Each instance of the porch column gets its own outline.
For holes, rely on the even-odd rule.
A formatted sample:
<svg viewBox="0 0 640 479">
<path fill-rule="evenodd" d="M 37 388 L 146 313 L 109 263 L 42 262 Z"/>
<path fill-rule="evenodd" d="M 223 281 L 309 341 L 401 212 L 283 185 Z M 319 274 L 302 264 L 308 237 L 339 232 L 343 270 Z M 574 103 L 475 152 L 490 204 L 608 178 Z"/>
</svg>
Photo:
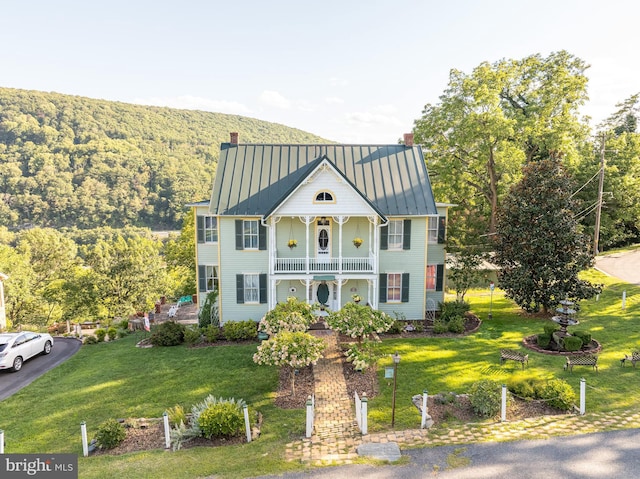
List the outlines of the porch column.
<svg viewBox="0 0 640 479">
<path fill-rule="evenodd" d="M 309 226 L 314 220 L 315 222 L 315 217 L 311 216 L 302 216 L 298 218 L 305 224 L 306 244 L 306 258 L 305 260 L 306 274 L 310 274 L 310 261 L 309 250 L 310 244 L 309 240 L 310 236 L 309 231 Z"/>
<path fill-rule="evenodd" d="M 274 309 L 277 303 L 277 285 L 278 281 L 274 278 L 270 280 L 270 286 L 269 305 L 269 310 Z"/>
<path fill-rule="evenodd" d="M 307 301 L 308 304 L 313 304 L 312 293 L 310 290 L 311 280 L 311 279 L 307 277 L 306 282 L 306 292 L 305 294 Z"/>
<path fill-rule="evenodd" d="M 343 260 L 342 262 L 343 257 L 342 253 L 343 249 L 343 224 L 349 220 L 349 216 L 334 216 L 333 219 L 339 226 L 339 254 L 338 258 L 339 262 L 338 267 L 338 272 L 340 275 L 343 271 Z"/>
<path fill-rule="evenodd" d="M 337 303 L 338 309 L 341 309 L 341 305 L 342 303 L 341 299 L 342 293 L 342 286 L 349 280 L 337 279 L 335 282 L 338 289 L 337 299 Z"/>
</svg>

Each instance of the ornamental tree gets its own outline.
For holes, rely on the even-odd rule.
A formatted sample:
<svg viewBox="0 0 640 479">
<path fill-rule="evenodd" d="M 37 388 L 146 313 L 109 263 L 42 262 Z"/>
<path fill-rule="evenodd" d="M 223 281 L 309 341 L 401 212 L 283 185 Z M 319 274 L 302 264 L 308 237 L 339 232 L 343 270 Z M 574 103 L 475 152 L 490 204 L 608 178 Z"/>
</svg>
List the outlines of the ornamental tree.
<svg viewBox="0 0 640 479">
<path fill-rule="evenodd" d="M 294 297 L 289 297 L 286 302 L 277 304 L 274 308 L 265 315 L 259 323 L 258 330 L 272 336 L 282 331 L 287 331 L 294 332 L 298 331 L 302 332 L 306 331 L 315 319 L 312 313 L 312 306 Z"/>
<path fill-rule="evenodd" d="M 302 368 L 316 363 L 321 357 L 326 345 L 324 341 L 309 334 L 304 332 L 299 332 L 281 331 L 270 339 L 262 342 L 253 357 L 253 361 L 260 365 L 288 366 L 290 368 L 292 393 L 293 396 L 295 393 L 295 369 Z"/>
<path fill-rule="evenodd" d="M 537 312 L 542 308 L 546 312 L 561 300 L 567 298 L 573 300 L 588 299 L 600 290 L 590 283 L 578 278 L 579 273 L 594 264 L 588 237 L 580 232 L 575 216 L 576 206 L 572 197 L 571 181 L 557 160 L 544 160 L 532 163 L 525 167 L 523 179 L 506 196 L 498 218 L 495 262 L 502 268 L 499 273 L 500 285 L 511 299 L 528 312 Z"/>
<path fill-rule="evenodd" d="M 375 310 L 368 306 L 363 306 L 353 303 L 346 303 L 340 311 L 331 312 L 326 318 L 326 322 L 330 328 L 353 338 L 357 338 L 360 343 L 372 333 L 382 333 L 387 331 L 395 320 L 383 312 Z"/>
</svg>

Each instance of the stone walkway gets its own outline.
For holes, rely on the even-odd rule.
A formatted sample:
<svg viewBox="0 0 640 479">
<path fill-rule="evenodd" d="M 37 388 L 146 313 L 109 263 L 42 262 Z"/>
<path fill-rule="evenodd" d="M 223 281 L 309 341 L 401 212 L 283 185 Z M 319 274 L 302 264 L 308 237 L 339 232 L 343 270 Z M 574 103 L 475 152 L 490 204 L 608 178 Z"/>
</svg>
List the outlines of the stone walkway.
<svg viewBox="0 0 640 479">
<path fill-rule="evenodd" d="M 640 412 L 598 413 L 588 413 L 583 416 L 573 414 L 545 416 L 515 421 L 473 423 L 446 429 L 436 428 L 381 432 L 362 436 L 355 422 L 355 410 L 353 399 L 348 396 L 341 364 L 341 352 L 338 347 L 336 333 L 317 331 L 328 343 L 324 358 L 314 367 L 316 412 L 314 433 L 312 437 L 287 444 L 285 454 L 288 461 L 298 461 L 315 465 L 336 464 L 348 464 L 358 457 L 356 450 L 359 445 L 365 443 L 384 443 L 395 442 L 402 448 L 410 448 L 430 446 L 467 444 L 481 442 L 548 438 L 554 436 L 581 434 L 618 429 L 640 428 Z"/>
</svg>

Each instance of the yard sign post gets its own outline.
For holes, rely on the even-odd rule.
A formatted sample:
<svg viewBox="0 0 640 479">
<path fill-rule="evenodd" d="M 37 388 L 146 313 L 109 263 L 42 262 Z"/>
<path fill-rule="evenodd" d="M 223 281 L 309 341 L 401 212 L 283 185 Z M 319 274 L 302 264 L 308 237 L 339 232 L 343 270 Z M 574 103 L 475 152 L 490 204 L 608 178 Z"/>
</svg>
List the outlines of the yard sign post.
<svg viewBox="0 0 640 479">
<path fill-rule="evenodd" d="M 488 315 L 488 319 L 492 319 L 492 300 L 493 292 L 495 288 L 495 285 L 493 281 L 491 281 L 489 286 L 490 292 L 490 307 Z"/>
</svg>

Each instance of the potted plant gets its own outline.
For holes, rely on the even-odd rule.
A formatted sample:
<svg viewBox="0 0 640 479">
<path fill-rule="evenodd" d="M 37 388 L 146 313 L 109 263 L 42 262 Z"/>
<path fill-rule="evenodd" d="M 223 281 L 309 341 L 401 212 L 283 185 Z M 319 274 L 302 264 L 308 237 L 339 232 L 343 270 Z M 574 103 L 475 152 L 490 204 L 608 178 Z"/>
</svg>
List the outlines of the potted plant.
<svg viewBox="0 0 640 479">
<path fill-rule="evenodd" d="M 357 294 L 353 294 L 352 296 L 352 300 L 356 303 L 358 303 L 362 300 L 361 296 Z"/>
<path fill-rule="evenodd" d="M 289 239 L 287 244 L 290 249 L 297 247 L 297 240 L 293 239 Z"/>
<path fill-rule="evenodd" d="M 355 247 L 358 248 L 362 245 L 363 241 L 363 239 L 359 237 L 357 237 L 352 240 L 352 241 Z"/>
</svg>

